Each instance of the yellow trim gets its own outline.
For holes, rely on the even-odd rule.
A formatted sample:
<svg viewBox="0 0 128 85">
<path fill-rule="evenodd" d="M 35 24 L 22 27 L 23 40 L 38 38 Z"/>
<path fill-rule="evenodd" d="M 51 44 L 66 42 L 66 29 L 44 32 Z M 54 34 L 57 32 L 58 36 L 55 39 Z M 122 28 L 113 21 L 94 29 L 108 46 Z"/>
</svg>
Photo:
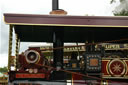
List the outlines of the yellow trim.
<svg viewBox="0 0 128 85">
<path fill-rule="evenodd" d="M 103 80 L 101 80 L 101 85 L 103 85 Z"/>
<path fill-rule="evenodd" d="M 126 73 L 127 74 L 123 75 L 128 77 L 128 64 L 126 62 L 128 61 L 128 57 L 127 60 L 123 60 L 126 65 Z"/>
<path fill-rule="evenodd" d="M 107 61 L 112 59 L 116 59 L 114 58 L 102 58 L 102 61 Z M 125 61 L 128 61 L 128 58 L 117 58 Z"/>
<path fill-rule="evenodd" d="M 102 78 L 109 79 L 128 79 L 128 77 L 104 77 Z"/>
<path fill-rule="evenodd" d="M 124 75 L 124 77 L 128 78 L 128 75 Z"/>
<path fill-rule="evenodd" d="M 73 76 L 72 78 L 72 83 L 71 81 L 72 85 L 74 85 L 73 80 Z"/>
<path fill-rule="evenodd" d="M 104 49 L 107 50 L 128 50 L 128 48 L 119 48 L 115 49 L 117 48 L 111 49 L 112 48 L 108 49 Z"/>
<path fill-rule="evenodd" d="M 128 57 L 127 59 L 126 57 L 127 60 L 122 60 L 124 61 L 128 61 Z"/>
<path fill-rule="evenodd" d="M 110 61 L 110 59 L 104 59 L 106 60 L 101 59 L 103 60 L 101 61 Z"/>
<path fill-rule="evenodd" d="M 106 84 L 108 85 L 108 80 L 106 80 Z"/>
<path fill-rule="evenodd" d="M 8 82 L 8 80 L 0 80 L 0 85 L 5 84 L 9 83 Z"/>
<path fill-rule="evenodd" d="M 83 27 L 128 27 L 128 26 L 113 26 L 101 25 L 74 25 L 62 24 L 36 24 L 24 23 L 9 23 L 5 22 L 6 24 L 19 25 L 33 25 L 46 26 L 70 26 Z"/>
<path fill-rule="evenodd" d="M 107 74 L 109 75 L 103 75 L 103 77 L 111 77 L 111 75 Z"/>
<path fill-rule="evenodd" d="M 109 71 L 107 70 L 109 70 L 109 66 L 108 66 L 111 60 L 108 60 L 107 64 L 106 65 L 106 70 L 109 75 Z"/>
<path fill-rule="evenodd" d="M 128 71 L 128 66 L 126 62 L 124 61 L 126 60 L 121 60 L 123 61 L 125 65 L 126 71 L 124 76 L 127 75 Z"/>
</svg>

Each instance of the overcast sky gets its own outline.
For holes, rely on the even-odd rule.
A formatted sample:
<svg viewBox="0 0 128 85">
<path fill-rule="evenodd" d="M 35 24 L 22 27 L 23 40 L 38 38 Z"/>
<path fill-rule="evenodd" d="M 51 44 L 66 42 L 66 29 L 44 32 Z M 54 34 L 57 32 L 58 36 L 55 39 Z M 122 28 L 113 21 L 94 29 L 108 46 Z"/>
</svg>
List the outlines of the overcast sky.
<svg viewBox="0 0 128 85">
<path fill-rule="evenodd" d="M 52 9 L 52 0 L 0 0 L 0 4 L 1 8 L 0 13 L 1 17 L 0 22 L 0 67 L 7 66 L 8 60 L 8 38 L 9 26 L 4 23 L 3 17 L 3 13 L 17 13 L 34 14 L 49 14 L 49 13 Z M 82 16 L 89 14 L 87 15 L 104 16 L 113 16 L 112 10 L 113 11 L 116 5 L 117 6 L 119 3 L 110 4 L 110 0 L 59 0 L 59 8 L 62 9 L 63 9 L 68 12 L 68 15 L 84 15 Z M 22 45 L 21 51 L 27 49 L 28 45 L 28 43 L 21 43 Z M 14 53 L 14 50 L 13 51 Z"/>
</svg>

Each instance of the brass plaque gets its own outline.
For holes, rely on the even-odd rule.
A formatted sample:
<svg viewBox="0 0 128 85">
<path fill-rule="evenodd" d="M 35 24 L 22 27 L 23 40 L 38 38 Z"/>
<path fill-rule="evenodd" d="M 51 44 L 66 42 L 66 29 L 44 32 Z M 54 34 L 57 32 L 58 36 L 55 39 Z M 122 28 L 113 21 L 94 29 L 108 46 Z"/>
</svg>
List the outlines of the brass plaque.
<svg viewBox="0 0 128 85">
<path fill-rule="evenodd" d="M 90 59 L 90 66 L 98 66 L 98 59 Z"/>
<path fill-rule="evenodd" d="M 72 68 L 76 68 L 77 66 L 77 64 L 76 63 L 72 63 Z"/>
</svg>

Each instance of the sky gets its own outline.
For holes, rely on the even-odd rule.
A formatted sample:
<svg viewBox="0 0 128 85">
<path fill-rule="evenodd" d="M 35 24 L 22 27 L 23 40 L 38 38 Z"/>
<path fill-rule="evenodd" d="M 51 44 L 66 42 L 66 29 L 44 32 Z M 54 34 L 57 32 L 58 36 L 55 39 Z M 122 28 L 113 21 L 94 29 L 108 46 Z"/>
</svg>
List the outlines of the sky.
<svg viewBox="0 0 128 85">
<path fill-rule="evenodd" d="M 8 43 L 9 25 L 6 25 L 3 19 L 3 13 L 14 13 L 31 14 L 49 14 L 49 13 L 52 9 L 52 0 L 0 0 L 0 32 L 0 67 L 2 67 L 7 66 L 8 60 Z M 78 15 L 83 16 L 87 15 L 92 16 L 113 16 L 113 14 L 112 12 L 119 3 L 110 4 L 110 0 L 59 0 L 59 8 L 62 9 L 63 9 L 68 12 L 68 15 Z M 28 48 L 28 47 L 30 43 L 21 43 L 21 48 L 20 52 L 21 52 Z M 14 48 L 13 50 L 13 56 L 14 54 Z M 15 46 L 13 42 L 13 47 Z M 46 43 L 42 44 L 45 45 L 46 45 Z M 13 38 L 15 38 L 14 35 Z"/>
</svg>

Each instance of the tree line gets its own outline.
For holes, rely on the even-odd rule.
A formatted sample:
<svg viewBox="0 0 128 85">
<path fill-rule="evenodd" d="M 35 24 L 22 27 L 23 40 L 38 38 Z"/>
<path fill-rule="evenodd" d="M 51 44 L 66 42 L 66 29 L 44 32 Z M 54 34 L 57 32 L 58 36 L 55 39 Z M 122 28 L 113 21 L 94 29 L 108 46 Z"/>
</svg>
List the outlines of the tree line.
<svg viewBox="0 0 128 85">
<path fill-rule="evenodd" d="M 8 72 L 8 71 L 7 67 L 0 67 L 0 72 L 3 73 Z"/>
</svg>

